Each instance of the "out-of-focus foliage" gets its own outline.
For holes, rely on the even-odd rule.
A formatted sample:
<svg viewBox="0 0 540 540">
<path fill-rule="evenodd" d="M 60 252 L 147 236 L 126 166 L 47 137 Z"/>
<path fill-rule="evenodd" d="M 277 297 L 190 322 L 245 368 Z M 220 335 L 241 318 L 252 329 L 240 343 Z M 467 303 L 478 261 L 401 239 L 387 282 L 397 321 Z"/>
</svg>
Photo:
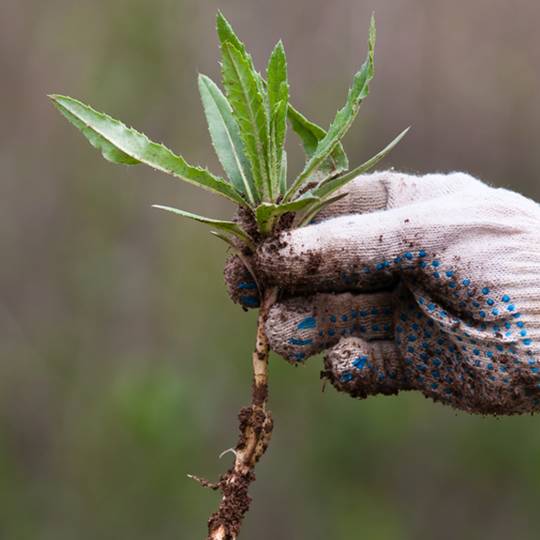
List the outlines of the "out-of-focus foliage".
<svg viewBox="0 0 540 540">
<path fill-rule="evenodd" d="M 219 79 L 212 19 L 220 7 L 247 43 L 259 66 L 281 36 L 287 49 L 292 102 L 319 124 L 328 126 L 365 48 L 365 29 L 374 8 L 378 23 L 377 76 L 355 130 L 344 141 L 353 164 L 379 150 L 399 126 L 412 124 L 414 129 L 390 156 L 387 165 L 417 171 L 462 169 L 540 200 L 540 135 L 538 2 L 378 0 L 370 5 L 347 0 L 202 2 L 173 0 L 4 1 L 2 5 L 0 44 L 2 111 L 0 150 L 0 538 L 28 540 L 204 538 L 206 519 L 217 497 L 186 479 L 186 472 L 216 477 L 227 465 L 216 456 L 235 442 L 235 412 L 247 400 L 254 317 L 229 303 L 220 279 L 225 247 L 196 224 L 174 222 L 149 208 L 158 200 L 229 220 L 232 206 L 145 169 L 114 167 L 103 161 L 65 126 L 43 96 L 60 88 L 132 122 L 151 136 L 181 149 L 190 163 L 207 163 L 217 172 L 220 164 L 211 152 L 195 80 L 198 70 Z M 413 394 L 358 402 L 327 389 L 321 394 L 318 358 L 295 370 L 277 358 L 271 362 L 271 400 L 277 426 L 271 450 L 259 466 L 253 508 L 246 522 L 245 537 L 266 540 L 281 538 L 398 540 L 539 538 L 540 530 L 534 519 L 540 490 L 540 432 L 537 418 L 485 419 L 460 415 Z M 291 138 L 288 150 L 290 171 L 300 171 L 303 151 Z"/>
</svg>

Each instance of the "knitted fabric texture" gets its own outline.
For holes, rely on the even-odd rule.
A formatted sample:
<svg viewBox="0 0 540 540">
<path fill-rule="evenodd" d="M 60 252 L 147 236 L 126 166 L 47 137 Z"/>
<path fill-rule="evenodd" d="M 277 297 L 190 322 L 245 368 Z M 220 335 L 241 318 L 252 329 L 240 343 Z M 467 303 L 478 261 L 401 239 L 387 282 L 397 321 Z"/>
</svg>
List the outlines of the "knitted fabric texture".
<svg viewBox="0 0 540 540">
<path fill-rule="evenodd" d="M 540 208 L 535 202 L 509 190 L 492 188 L 466 174 L 413 176 L 387 172 L 361 177 L 346 188 L 350 195 L 318 216 L 313 225 L 286 232 L 262 245 L 255 258 L 258 271 L 267 285 L 278 285 L 285 298 L 271 308 L 265 327 L 273 350 L 292 362 L 299 363 L 325 350 L 325 375 L 339 389 L 357 397 L 417 389 L 428 397 L 469 412 L 489 414 L 513 414 L 540 410 Z M 250 292 L 251 306 L 257 302 L 256 291 L 240 268 L 228 285 L 233 297 L 239 300 L 238 287 Z"/>
</svg>

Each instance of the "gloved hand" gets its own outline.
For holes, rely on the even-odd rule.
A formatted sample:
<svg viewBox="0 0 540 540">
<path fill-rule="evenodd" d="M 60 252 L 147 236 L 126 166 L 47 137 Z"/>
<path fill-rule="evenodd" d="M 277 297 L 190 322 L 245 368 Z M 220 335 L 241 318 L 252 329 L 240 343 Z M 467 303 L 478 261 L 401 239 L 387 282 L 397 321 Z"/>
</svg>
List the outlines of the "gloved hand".
<svg viewBox="0 0 540 540">
<path fill-rule="evenodd" d="M 325 351 L 325 376 L 339 389 L 359 398 L 375 394 L 394 394 L 402 390 L 419 390 L 426 396 L 469 412 L 489 414 L 511 414 L 540 410 L 540 365 L 538 361 L 540 330 L 540 205 L 509 190 L 492 188 L 466 174 L 413 176 L 392 172 L 384 172 L 360 177 L 344 189 L 350 194 L 317 216 L 317 223 L 285 233 L 261 245 L 253 260 L 259 274 L 266 284 L 278 286 L 283 296 L 270 310 L 265 328 L 273 350 L 292 362 L 301 362 L 320 351 Z M 232 298 L 251 308 L 258 304 L 257 289 L 238 259 L 231 259 L 226 266 L 226 279 Z"/>
</svg>

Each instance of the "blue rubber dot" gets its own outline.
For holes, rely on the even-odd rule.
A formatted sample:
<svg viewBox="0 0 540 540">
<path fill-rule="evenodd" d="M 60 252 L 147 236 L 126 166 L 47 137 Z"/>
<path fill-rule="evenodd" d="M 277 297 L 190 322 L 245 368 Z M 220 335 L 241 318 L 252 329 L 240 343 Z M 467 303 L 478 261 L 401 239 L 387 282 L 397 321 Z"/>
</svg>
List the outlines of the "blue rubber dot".
<svg viewBox="0 0 540 540">
<path fill-rule="evenodd" d="M 489 294 L 490 290 L 489 288 L 485 287 L 482 290 L 482 292 L 484 295 Z"/>
<path fill-rule="evenodd" d="M 329 329 L 328 332 L 328 336 L 334 336 L 335 334 L 335 330 L 333 329 Z"/>
<path fill-rule="evenodd" d="M 377 263 L 376 266 L 376 270 L 377 270 L 381 271 L 380 270 L 384 269 L 384 263 Z"/>
<path fill-rule="evenodd" d="M 486 315 L 485 311 L 480 311 L 479 314 L 480 317 L 485 318 L 486 316 Z"/>
<path fill-rule="evenodd" d="M 259 298 L 255 296 L 250 296 L 244 295 L 239 297 L 240 303 L 243 305 L 251 307 L 258 307 L 260 304 Z"/>
<path fill-rule="evenodd" d="M 464 279 L 462 282 L 463 285 L 465 286 L 469 286 L 470 284 L 470 279 Z"/>
<path fill-rule="evenodd" d="M 340 378 L 341 382 L 349 382 L 353 379 L 353 375 L 349 372 L 343 372 Z"/>
<path fill-rule="evenodd" d="M 304 339 L 294 338 L 290 338 L 287 343 L 297 346 L 304 346 L 309 345 L 313 343 L 313 339 Z"/>
<path fill-rule="evenodd" d="M 491 371 L 494 370 L 494 366 L 493 363 L 490 363 L 487 365 L 487 369 Z"/>
<path fill-rule="evenodd" d="M 516 324 L 519 328 L 523 328 L 524 327 L 524 323 L 522 321 L 518 321 Z"/>
<path fill-rule="evenodd" d="M 416 336 L 412 334 L 407 337 L 408 341 L 413 342 L 415 342 L 417 340 L 417 336 Z"/>
<path fill-rule="evenodd" d="M 496 308 L 495 307 L 492 311 L 492 313 L 494 316 L 498 316 L 499 314 L 499 310 Z"/>
<path fill-rule="evenodd" d="M 316 321 L 315 317 L 308 317 L 304 319 L 297 325 L 297 329 L 302 330 L 308 329 L 312 329 L 316 327 Z"/>
<path fill-rule="evenodd" d="M 506 303 L 507 303 L 511 300 L 510 299 L 509 295 L 506 294 L 502 296 L 502 301 Z"/>
<path fill-rule="evenodd" d="M 488 358 L 492 358 L 493 357 L 493 353 L 492 351 L 488 351 L 487 353 L 486 351 L 486 355 Z"/>
<path fill-rule="evenodd" d="M 425 250 L 420 250 L 418 254 L 418 257 L 425 257 L 426 255 L 426 254 Z"/>
<path fill-rule="evenodd" d="M 433 276 L 435 279 L 439 279 L 440 278 L 440 274 L 439 272 L 435 272 L 434 271 Z"/>
<path fill-rule="evenodd" d="M 445 273 L 448 278 L 449 276 L 449 278 L 453 276 L 454 274 L 454 272 L 452 271 L 446 271 Z"/>
<path fill-rule="evenodd" d="M 330 315 L 329 319 L 331 319 L 329 320 L 334 323 L 338 320 L 337 319 L 335 315 Z"/>
<path fill-rule="evenodd" d="M 532 341 L 530 338 L 527 338 L 522 341 L 524 345 L 528 346 L 529 345 L 533 342 Z"/>
<path fill-rule="evenodd" d="M 406 259 L 411 260 L 413 259 L 413 254 L 410 252 L 406 252 L 404 255 Z"/>
<path fill-rule="evenodd" d="M 456 282 L 453 281 L 449 283 L 449 287 L 453 289 L 454 288 L 456 288 Z"/>
<path fill-rule="evenodd" d="M 490 299 L 486 299 L 488 300 L 486 301 L 489 306 L 493 306 L 494 304 L 494 300 L 492 298 L 488 298 Z"/>
<path fill-rule="evenodd" d="M 477 356 L 481 355 L 480 354 L 480 350 L 478 349 L 473 349 L 473 354 Z"/>
<path fill-rule="evenodd" d="M 507 310 L 511 312 L 515 310 L 515 306 L 512 304 L 511 304 L 507 306 Z"/>
<path fill-rule="evenodd" d="M 497 343 L 496 348 L 499 351 L 503 351 L 504 349 L 503 345 L 499 344 L 498 345 Z"/>
<path fill-rule="evenodd" d="M 241 289 L 246 290 L 250 290 L 257 289 L 257 286 L 255 282 L 241 282 L 238 284 L 238 288 Z"/>
<path fill-rule="evenodd" d="M 432 264 L 432 266 L 436 268 L 440 266 L 440 261 L 436 260 L 433 260 L 431 264 Z"/>
<path fill-rule="evenodd" d="M 358 369 L 362 369 L 366 366 L 368 361 L 368 357 L 366 355 L 362 355 L 358 357 L 351 363 Z"/>
<path fill-rule="evenodd" d="M 439 384 L 434 382 L 434 383 L 431 384 L 431 388 L 434 390 L 438 388 Z"/>
</svg>

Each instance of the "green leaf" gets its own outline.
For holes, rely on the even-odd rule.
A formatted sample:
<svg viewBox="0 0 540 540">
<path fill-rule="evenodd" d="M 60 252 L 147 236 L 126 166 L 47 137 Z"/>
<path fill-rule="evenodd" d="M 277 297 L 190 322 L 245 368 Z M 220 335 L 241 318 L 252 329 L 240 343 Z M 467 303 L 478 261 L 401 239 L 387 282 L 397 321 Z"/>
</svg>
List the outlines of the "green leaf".
<svg viewBox="0 0 540 540">
<path fill-rule="evenodd" d="M 282 174 L 283 156 L 287 125 L 286 122 L 286 115 L 287 105 L 286 101 L 279 101 L 276 105 L 273 111 L 270 124 L 270 155 L 269 155 L 271 175 L 272 191 L 275 194 L 285 194 L 281 189 L 282 181 Z"/>
<path fill-rule="evenodd" d="M 283 150 L 282 161 L 280 176 L 280 193 L 284 194 L 286 192 L 287 188 L 287 155 L 285 150 Z"/>
<path fill-rule="evenodd" d="M 256 74 L 243 54 L 230 43 L 226 42 L 222 46 L 223 59 L 222 68 L 224 85 L 237 122 L 247 155 L 250 161 L 253 179 L 259 197 L 272 199 L 272 187 L 270 181 L 267 159 L 268 151 L 268 120 L 263 98 L 257 85 Z"/>
<path fill-rule="evenodd" d="M 230 24 L 220 11 L 218 10 L 216 24 L 217 32 L 221 47 L 226 43 L 232 44 L 239 52 L 250 66 L 251 70 L 255 73 L 258 88 L 261 95 L 264 95 L 264 90 L 263 81 L 261 75 L 256 70 L 251 55 L 248 53 L 244 44 L 238 37 Z"/>
<path fill-rule="evenodd" d="M 86 125 L 74 115 L 70 113 L 68 109 L 57 105 L 57 107 L 60 111 L 68 120 L 72 124 L 79 129 L 91 144 L 95 148 L 100 151 L 105 159 L 113 163 L 129 165 L 135 165 L 141 163 L 139 160 L 133 158 L 117 148 L 103 137 L 91 127 Z M 52 95 L 50 97 L 54 99 Z"/>
<path fill-rule="evenodd" d="M 98 112 L 79 101 L 69 97 L 57 95 L 50 96 L 56 106 L 68 120 L 74 124 L 96 148 L 102 151 L 104 157 L 117 163 L 143 163 L 205 189 L 226 197 L 240 205 L 246 204 L 241 195 L 229 184 L 222 179 L 215 176 L 205 169 L 191 166 L 181 157 L 176 155 L 170 150 L 164 146 L 151 141 L 144 135 L 105 114 Z"/>
<path fill-rule="evenodd" d="M 283 44 L 280 40 L 275 46 L 270 56 L 267 68 L 267 91 L 270 110 L 274 109 L 277 103 L 288 97 L 287 63 Z"/>
<path fill-rule="evenodd" d="M 352 170 L 346 174 L 336 178 L 330 179 L 319 186 L 311 192 L 315 196 L 323 198 L 327 196 L 354 179 L 360 175 L 370 170 L 378 163 L 400 142 L 410 129 L 410 127 L 402 132 L 390 143 L 383 149 L 371 158 L 361 165 Z"/>
<path fill-rule="evenodd" d="M 231 182 L 239 192 L 243 193 L 252 205 L 256 204 L 253 193 L 253 181 L 251 175 L 250 164 L 245 154 L 238 126 L 234 118 L 231 106 L 217 85 L 207 76 L 199 74 L 199 89 L 213 145 L 220 162 Z"/>
<path fill-rule="evenodd" d="M 269 60 L 267 70 L 267 88 L 268 102 L 270 117 L 270 150 L 269 160 L 272 189 L 272 193 L 276 194 L 280 193 L 280 183 L 283 149 L 285 142 L 287 123 L 287 113 L 289 94 L 289 88 L 287 76 L 287 62 L 283 45 L 280 40 L 274 48 Z"/>
<path fill-rule="evenodd" d="M 326 131 L 322 128 L 309 120 L 290 104 L 289 105 L 287 115 L 292 128 L 295 131 L 302 141 L 304 149 L 308 158 L 312 156 L 316 149 L 319 141 L 323 139 L 326 135 Z M 336 174 L 347 170 L 349 166 L 347 157 L 341 143 L 338 143 L 328 158 L 321 164 L 320 169 L 324 175 Z"/>
<path fill-rule="evenodd" d="M 296 212 L 301 210 L 314 203 L 318 202 L 320 199 L 313 196 L 306 196 L 285 204 L 263 203 L 255 209 L 255 216 L 259 229 L 263 233 L 268 233 L 271 231 L 277 217 L 289 212 Z"/>
<path fill-rule="evenodd" d="M 215 228 L 230 234 L 232 234 L 240 239 L 245 243 L 251 247 L 253 247 L 253 242 L 249 236 L 236 222 L 212 219 L 185 211 L 172 207 L 160 205 L 151 205 L 155 208 L 163 210 L 206 224 L 210 225 Z"/>
<path fill-rule="evenodd" d="M 311 175 L 324 161 L 347 132 L 355 118 L 362 102 L 367 96 L 369 92 L 369 84 L 374 74 L 374 50 L 376 34 L 374 17 L 372 17 L 369 35 L 369 48 L 366 60 L 354 77 L 352 86 L 348 94 L 345 106 L 338 111 L 325 137 L 319 141 L 316 150 L 306 164 L 303 170 L 289 189 L 285 197 L 286 200 L 290 199 Z"/>
<path fill-rule="evenodd" d="M 311 122 L 289 103 L 287 110 L 287 115 L 293 129 L 300 137 L 302 141 L 307 155 L 311 157 L 317 146 L 319 140 L 323 139 L 326 135 L 326 131 L 317 125 Z M 217 32 L 221 45 L 228 42 L 233 44 L 243 56 L 256 74 L 257 83 L 260 93 L 264 96 L 264 88 L 266 84 L 260 75 L 255 69 L 252 58 L 247 51 L 245 45 L 238 37 L 230 24 L 220 12 L 217 14 Z M 320 165 L 323 178 L 333 174 L 338 174 L 348 169 L 348 161 L 341 143 L 338 143 L 328 158 Z"/>
<path fill-rule="evenodd" d="M 328 206 L 341 199 L 348 195 L 348 193 L 342 193 L 323 200 L 318 199 L 318 202 L 315 202 L 307 211 L 307 212 L 298 223 L 298 227 L 301 227 L 310 224 L 316 215 L 322 210 Z"/>
</svg>

